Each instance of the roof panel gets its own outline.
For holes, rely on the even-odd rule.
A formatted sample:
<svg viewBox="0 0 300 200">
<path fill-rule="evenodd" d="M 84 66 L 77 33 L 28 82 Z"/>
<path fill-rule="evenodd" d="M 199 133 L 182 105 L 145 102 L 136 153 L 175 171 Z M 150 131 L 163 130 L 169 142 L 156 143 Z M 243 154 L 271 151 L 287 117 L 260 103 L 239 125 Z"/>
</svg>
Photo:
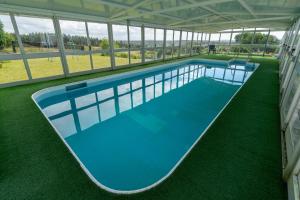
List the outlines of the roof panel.
<svg viewBox="0 0 300 200">
<path fill-rule="evenodd" d="M 71 13 L 72 15 L 81 14 L 97 17 L 101 17 L 116 23 L 124 23 L 128 20 L 132 23 L 144 23 L 157 24 L 163 26 L 189 30 L 216 30 L 227 29 L 245 26 L 260 26 L 263 24 L 272 28 L 277 28 L 284 29 L 289 26 L 293 18 L 299 17 L 300 13 L 300 5 L 299 0 L 100 0 L 17 0 L 0 0 L 0 4 L 4 5 L 0 10 L 5 11 L 11 11 L 10 9 L 15 11 L 14 6 L 18 7 L 21 13 L 23 7 L 30 8 L 45 9 L 50 12 L 56 12 Z"/>
</svg>

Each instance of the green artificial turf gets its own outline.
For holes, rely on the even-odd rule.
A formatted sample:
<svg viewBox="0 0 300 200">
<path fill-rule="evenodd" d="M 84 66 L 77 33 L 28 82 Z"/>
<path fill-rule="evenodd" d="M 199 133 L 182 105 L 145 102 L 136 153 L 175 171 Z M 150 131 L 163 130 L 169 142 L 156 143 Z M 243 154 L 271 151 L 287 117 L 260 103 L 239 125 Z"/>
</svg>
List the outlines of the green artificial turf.
<svg viewBox="0 0 300 200">
<path fill-rule="evenodd" d="M 168 179 L 154 189 L 138 194 L 128 196 L 111 194 L 97 187 L 85 174 L 33 102 L 31 98 L 31 94 L 43 88 L 64 83 L 96 77 L 129 70 L 125 69 L 112 72 L 106 72 L 34 84 L 3 89 L 0 90 L 0 200 L 19 199 L 51 199 L 55 200 L 98 199 L 104 200 L 109 199 L 133 199 L 140 200 L 169 199 L 198 200 L 202 199 L 223 200 L 229 199 L 248 200 L 278 200 L 287 199 L 286 187 L 281 177 L 281 156 L 278 99 L 278 62 L 274 59 L 255 59 L 252 60 L 261 64 L 259 68 L 200 141 L 184 161 Z M 230 59 L 225 56 L 213 56 L 218 59 Z"/>
</svg>

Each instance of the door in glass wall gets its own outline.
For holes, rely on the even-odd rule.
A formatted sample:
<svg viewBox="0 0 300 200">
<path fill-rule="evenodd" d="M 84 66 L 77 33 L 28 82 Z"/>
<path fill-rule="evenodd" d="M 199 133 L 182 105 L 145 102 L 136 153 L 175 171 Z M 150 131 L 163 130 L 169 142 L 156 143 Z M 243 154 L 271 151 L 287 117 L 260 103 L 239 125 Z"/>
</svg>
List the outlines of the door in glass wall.
<svg viewBox="0 0 300 200">
<path fill-rule="evenodd" d="M 94 69 L 109 68 L 111 67 L 110 56 L 110 49 L 108 35 L 108 29 L 107 24 L 101 23 L 96 23 L 88 22 L 87 25 L 88 25 L 89 37 L 91 47 L 92 55 L 93 67 Z"/>
<path fill-rule="evenodd" d="M 229 47 L 231 35 L 231 33 L 227 33 L 227 32 L 225 33 L 221 33 L 220 38 L 220 40 L 218 48 L 218 53 L 223 54 L 227 54 L 229 51 Z"/>
<path fill-rule="evenodd" d="M 188 32 L 187 37 L 187 45 L 186 43 L 187 47 L 186 45 L 187 52 L 188 56 L 189 54 L 190 56 L 191 52 L 193 36 L 193 32 Z"/>
<path fill-rule="evenodd" d="M 155 44 L 155 32 L 154 28 L 145 28 L 145 61 L 151 61 L 156 59 Z"/>
<path fill-rule="evenodd" d="M 175 57 L 179 57 L 178 56 L 180 50 L 179 48 L 180 40 L 180 31 L 174 31 L 174 42 L 173 53 L 172 51 L 173 58 Z"/>
<path fill-rule="evenodd" d="M 114 46 L 115 52 L 115 64 L 116 66 L 127 65 L 129 64 L 129 47 L 127 30 L 127 26 L 125 25 L 114 25 L 116 24 L 112 25 L 113 31 Z"/>
<path fill-rule="evenodd" d="M 288 117 L 289 114 L 287 113 L 291 112 L 291 106 L 295 103 L 292 103 L 296 101 L 299 99 L 300 91 L 300 56 L 292 73 L 292 75 L 288 86 L 287 87 L 286 91 L 283 95 L 283 100 L 281 108 L 281 113 L 283 117 L 283 121 L 286 122 L 289 120 Z"/>
<path fill-rule="evenodd" d="M 193 40 L 192 51 L 192 55 L 198 54 L 200 49 L 199 48 L 199 34 L 201 38 L 201 34 L 196 32 L 193 32 Z"/>
<path fill-rule="evenodd" d="M 7 14 L 1 14 L 0 12 L 0 31 L 3 35 L 4 40 L 0 41 L 0 84 L 19 81 L 25 80 L 29 79 L 28 78 L 23 61 L 20 58 L 21 58 L 18 44 L 11 21 L 10 16 Z M 19 59 L 18 59 L 10 60 L 3 57 L 10 56 L 11 55 L 19 56 L 19 58 Z"/>
<path fill-rule="evenodd" d="M 187 39 L 188 33 L 186 31 L 182 31 L 181 38 L 181 49 L 180 56 L 184 56 L 188 54 L 187 49 Z"/>
<path fill-rule="evenodd" d="M 265 49 L 265 45 L 267 41 L 268 37 L 268 31 L 264 31 L 262 32 L 256 32 L 254 39 L 254 45 L 255 45 L 253 50 L 256 55 L 263 55 Z"/>
<path fill-rule="evenodd" d="M 129 30 L 130 46 L 130 63 L 140 63 L 141 61 L 141 47 L 142 43 L 141 36 L 141 27 L 129 26 Z"/>
<path fill-rule="evenodd" d="M 32 77 L 33 78 L 41 78 L 59 75 L 63 75 L 63 69 L 62 65 L 61 60 L 58 53 L 58 44 L 56 36 L 52 19 L 48 18 L 41 18 L 25 16 L 15 16 L 16 20 L 22 42 L 24 47 L 25 53 L 30 55 L 38 53 L 41 55 L 40 58 L 28 59 L 28 62 Z M 54 52 L 58 55 L 49 54 Z"/>
<path fill-rule="evenodd" d="M 209 33 L 203 33 L 202 38 L 201 49 L 201 53 L 204 54 L 208 53 L 208 47 L 209 37 Z"/>
<path fill-rule="evenodd" d="M 271 31 L 269 36 L 266 48 L 266 55 L 268 55 L 272 56 L 279 53 L 280 45 L 280 43 L 284 35 L 285 31 Z M 296 45 L 298 41 L 300 36 L 300 32 L 299 31 L 295 41 L 295 43 Z"/>
<path fill-rule="evenodd" d="M 66 53 L 66 57 L 70 73 L 91 70 L 91 62 L 89 51 L 85 22 L 76 21 L 60 20 L 59 21 L 60 25 L 64 44 L 64 46 Z"/>
<path fill-rule="evenodd" d="M 16 16 L 15 18 L 17 23 L 21 39 L 26 53 L 33 53 L 54 52 L 58 52 L 57 38 L 56 37 L 53 23 L 52 19 L 48 18 L 41 18 L 25 16 Z"/>
<path fill-rule="evenodd" d="M 173 52 L 173 37 L 174 31 L 172 30 L 166 30 L 166 42 L 165 57 L 166 59 L 171 58 L 172 58 Z"/>
<path fill-rule="evenodd" d="M 238 29 L 234 30 L 233 29 L 232 36 L 230 47 L 230 54 L 239 54 L 240 52 L 240 41 L 241 43 L 240 39 L 239 39 L 242 33 L 242 31 L 240 30 L 236 30 Z"/>
<path fill-rule="evenodd" d="M 163 57 L 163 48 L 164 34 L 164 30 L 162 29 L 156 29 L 155 45 L 156 49 L 155 47 L 156 55 L 156 60 L 162 59 Z"/>
</svg>

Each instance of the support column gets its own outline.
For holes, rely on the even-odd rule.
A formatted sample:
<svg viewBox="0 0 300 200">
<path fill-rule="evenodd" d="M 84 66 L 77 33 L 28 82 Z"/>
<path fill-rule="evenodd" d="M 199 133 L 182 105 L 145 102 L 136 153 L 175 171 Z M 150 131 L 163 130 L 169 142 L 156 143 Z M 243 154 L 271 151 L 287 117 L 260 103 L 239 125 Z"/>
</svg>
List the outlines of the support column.
<svg viewBox="0 0 300 200">
<path fill-rule="evenodd" d="M 32 77 L 28 62 L 25 56 L 24 46 L 23 45 L 19 32 L 18 28 L 14 15 L 11 13 L 10 12 L 10 17 L 15 33 L 19 46 L 21 55 L 22 55 L 23 62 L 26 70 L 27 75 L 29 80 L 32 80 Z"/>
<path fill-rule="evenodd" d="M 141 51 L 142 63 L 145 63 L 145 29 L 143 24 L 141 27 L 141 41 L 142 39 L 141 44 Z"/>
<path fill-rule="evenodd" d="M 115 68 L 115 59 L 114 50 L 113 35 L 112 25 L 110 21 L 108 24 L 108 35 L 109 41 L 110 51 L 111 65 L 113 71 Z"/>
<path fill-rule="evenodd" d="M 180 36 L 179 40 L 180 38 L 179 42 L 179 46 L 178 57 L 180 57 L 181 51 L 181 40 L 182 34 L 182 30 L 180 30 Z"/>
<path fill-rule="evenodd" d="M 269 29 L 266 41 L 264 47 L 263 57 L 264 56 L 265 56 L 267 46 L 269 37 L 270 35 L 270 29 Z"/>
<path fill-rule="evenodd" d="M 127 36 L 128 46 L 128 50 L 129 64 L 131 64 L 131 50 L 130 37 L 129 24 L 129 20 L 127 20 Z"/>
<path fill-rule="evenodd" d="M 201 53 L 202 48 L 203 36 L 203 31 L 201 34 L 201 38 L 199 46 L 199 56 Z"/>
<path fill-rule="evenodd" d="M 192 33 L 192 38 L 190 48 L 190 56 L 192 56 L 192 53 L 193 49 L 192 51 L 193 46 L 194 32 L 190 32 Z"/>
<path fill-rule="evenodd" d="M 89 35 L 88 25 L 86 21 L 85 20 L 85 24 L 87 36 L 87 41 L 90 59 L 91 68 L 93 71 L 94 68 L 93 63 L 92 52 L 91 43 Z"/>
<path fill-rule="evenodd" d="M 66 76 L 70 75 L 69 74 L 68 64 L 66 58 L 64 44 L 63 40 L 60 26 L 58 18 L 54 16 L 53 18 L 53 22 L 56 35 L 59 50 L 62 64 L 65 77 Z"/>
<path fill-rule="evenodd" d="M 173 36 L 172 49 L 171 53 L 172 55 L 172 59 L 174 57 L 174 53 L 175 43 L 174 39 L 175 37 L 175 30 L 173 30 Z"/>
<path fill-rule="evenodd" d="M 165 29 L 163 29 L 164 31 L 163 46 L 163 60 L 165 60 L 166 44 L 166 34 L 167 30 Z"/>
</svg>

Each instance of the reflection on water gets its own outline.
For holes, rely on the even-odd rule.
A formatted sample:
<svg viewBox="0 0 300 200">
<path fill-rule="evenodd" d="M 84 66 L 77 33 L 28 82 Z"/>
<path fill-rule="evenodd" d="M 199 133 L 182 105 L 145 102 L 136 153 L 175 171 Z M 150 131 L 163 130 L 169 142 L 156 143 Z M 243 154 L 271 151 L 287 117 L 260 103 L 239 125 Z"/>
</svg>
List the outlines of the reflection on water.
<svg viewBox="0 0 300 200">
<path fill-rule="evenodd" d="M 62 102 L 56 103 L 43 108 L 43 112 L 47 115 L 61 135 L 65 138 L 76 133 L 79 133 L 91 127 L 96 124 L 103 122 L 131 109 L 142 105 L 162 96 L 162 95 L 177 89 L 196 80 L 204 77 L 209 78 L 229 84 L 242 85 L 250 76 L 253 70 L 241 65 L 232 65 L 225 68 L 221 66 L 217 67 L 190 64 L 171 69 L 163 72 L 136 80 L 118 85 L 95 92 L 76 97 L 70 98 Z"/>
</svg>

